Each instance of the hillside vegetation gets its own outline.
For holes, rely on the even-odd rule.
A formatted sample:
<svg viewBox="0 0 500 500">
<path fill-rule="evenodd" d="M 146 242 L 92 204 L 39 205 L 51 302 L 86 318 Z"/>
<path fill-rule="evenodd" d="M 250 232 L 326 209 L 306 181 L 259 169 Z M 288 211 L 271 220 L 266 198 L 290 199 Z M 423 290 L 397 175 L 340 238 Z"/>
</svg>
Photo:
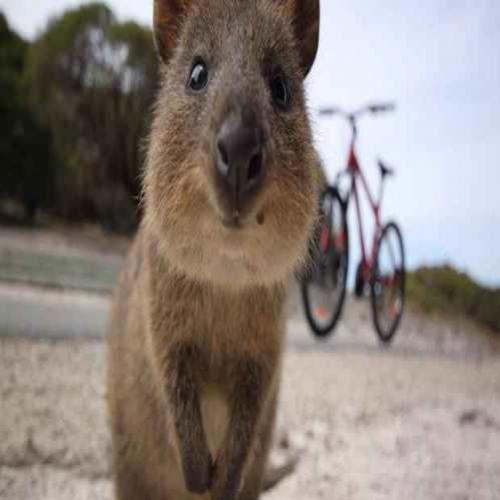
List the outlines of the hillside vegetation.
<svg viewBox="0 0 500 500">
<path fill-rule="evenodd" d="M 134 22 L 119 22 L 109 8 L 103 3 L 87 3 L 65 11 L 49 21 L 43 32 L 33 41 L 24 40 L 10 28 L 6 17 L 0 13 L 0 163 L 0 212 L 3 206 L 20 205 L 26 219 L 33 221 L 41 214 L 68 222 L 96 222 L 110 230 L 129 231 L 135 227 L 137 219 L 137 204 L 140 192 L 141 142 L 147 134 L 150 108 L 156 85 L 157 65 L 151 30 Z"/>
<path fill-rule="evenodd" d="M 434 267 L 422 267 L 408 274 L 407 285 L 407 292 L 409 301 L 422 308 L 427 313 L 440 313 L 456 315 L 463 315 L 500 334 L 500 288 L 494 289 L 481 286 L 465 273 L 459 271 L 448 265 Z"/>
</svg>

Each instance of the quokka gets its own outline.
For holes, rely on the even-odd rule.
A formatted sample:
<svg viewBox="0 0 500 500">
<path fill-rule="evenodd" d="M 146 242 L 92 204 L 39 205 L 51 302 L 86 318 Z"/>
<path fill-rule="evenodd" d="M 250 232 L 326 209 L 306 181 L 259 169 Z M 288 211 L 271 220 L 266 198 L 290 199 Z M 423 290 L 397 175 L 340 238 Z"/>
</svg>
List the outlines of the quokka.
<svg viewBox="0 0 500 500">
<path fill-rule="evenodd" d="M 115 294 L 109 344 L 108 396 L 111 419 L 114 470 L 117 500 L 254 500 L 260 497 L 273 431 L 284 347 L 286 286 L 291 276 L 304 261 L 315 220 L 320 179 L 304 97 L 303 81 L 315 61 L 319 34 L 319 0 L 154 0 L 154 33 L 161 66 L 160 84 L 148 146 L 143 181 L 144 215 Z"/>
</svg>

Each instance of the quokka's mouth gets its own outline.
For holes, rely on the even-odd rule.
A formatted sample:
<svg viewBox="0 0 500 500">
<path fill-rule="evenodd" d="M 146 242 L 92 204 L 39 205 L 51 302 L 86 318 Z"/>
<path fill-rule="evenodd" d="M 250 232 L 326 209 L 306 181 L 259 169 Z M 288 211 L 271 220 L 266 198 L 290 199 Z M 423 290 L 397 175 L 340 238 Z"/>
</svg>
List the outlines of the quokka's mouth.
<svg viewBox="0 0 500 500">
<path fill-rule="evenodd" d="M 239 214 L 237 213 L 236 213 L 231 216 L 227 216 L 222 218 L 221 221 L 222 223 L 226 228 L 239 230 L 243 229 L 244 225 Z"/>
<path fill-rule="evenodd" d="M 222 216 L 221 219 L 222 224 L 227 228 L 232 229 L 243 229 L 251 223 L 249 222 L 253 222 L 247 218 L 242 217 L 241 212 L 236 211 L 231 215 Z M 265 222 L 265 216 L 263 211 L 259 211 L 255 217 L 255 221 L 257 225 L 262 226 Z"/>
</svg>

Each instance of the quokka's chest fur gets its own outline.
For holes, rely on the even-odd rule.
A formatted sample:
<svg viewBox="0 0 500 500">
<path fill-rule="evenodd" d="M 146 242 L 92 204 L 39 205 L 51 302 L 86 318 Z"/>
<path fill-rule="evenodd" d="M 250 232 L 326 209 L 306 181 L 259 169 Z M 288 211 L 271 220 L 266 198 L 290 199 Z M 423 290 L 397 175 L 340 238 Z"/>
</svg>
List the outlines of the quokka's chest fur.
<svg viewBox="0 0 500 500">
<path fill-rule="evenodd" d="M 196 282 L 178 272 L 164 260 L 157 256 L 154 249 L 150 249 L 147 255 L 146 269 L 149 276 L 146 285 L 150 291 L 148 305 L 153 334 L 162 336 L 162 342 L 166 350 L 171 345 L 177 343 L 193 343 L 200 351 L 200 370 L 211 370 L 215 363 L 229 369 L 241 357 L 260 357 L 264 354 L 271 355 L 281 351 L 284 335 L 286 286 L 280 284 L 270 287 L 254 287 L 243 290 L 236 290 L 204 282 Z"/>
</svg>

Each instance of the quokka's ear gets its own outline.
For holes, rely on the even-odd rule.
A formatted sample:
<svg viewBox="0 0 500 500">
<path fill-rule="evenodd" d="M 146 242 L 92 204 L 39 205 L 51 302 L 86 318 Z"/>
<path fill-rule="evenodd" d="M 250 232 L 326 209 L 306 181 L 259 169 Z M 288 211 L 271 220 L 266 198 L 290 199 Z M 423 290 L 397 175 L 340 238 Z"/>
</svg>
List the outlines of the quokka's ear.
<svg viewBox="0 0 500 500">
<path fill-rule="evenodd" d="M 316 57 L 319 43 L 320 11 L 320 0 L 273 0 L 284 6 L 286 14 L 291 18 L 301 60 L 300 61 L 304 79 L 312 67 Z"/>
<path fill-rule="evenodd" d="M 155 43 L 158 54 L 164 63 L 168 63 L 178 42 L 182 26 L 192 6 L 193 0 L 154 0 L 154 31 Z"/>
</svg>

